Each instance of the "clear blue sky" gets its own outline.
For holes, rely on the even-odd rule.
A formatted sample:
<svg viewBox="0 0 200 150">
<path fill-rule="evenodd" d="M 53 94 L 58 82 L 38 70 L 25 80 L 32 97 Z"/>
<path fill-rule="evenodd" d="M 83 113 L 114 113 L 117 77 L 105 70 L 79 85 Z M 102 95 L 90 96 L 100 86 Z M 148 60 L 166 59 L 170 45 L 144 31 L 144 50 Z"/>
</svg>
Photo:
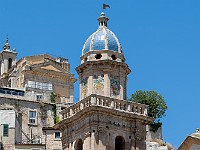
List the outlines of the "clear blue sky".
<svg viewBox="0 0 200 150">
<path fill-rule="evenodd" d="M 184 139 L 198 127 L 200 127 L 199 111 L 200 101 L 200 4 L 200 0 L 114 0 L 57 0 L 0 0 L 0 45 L 3 46 L 7 33 L 12 48 L 16 48 L 18 53 L 18 59 L 25 56 L 47 53 L 55 56 L 60 56 L 68 58 L 71 65 L 71 71 L 78 78 L 74 68 L 80 64 L 80 58 L 82 47 L 85 41 L 97 28 L 97 20 L 102 10 L 101 6 L 103 2 L 108 4 L 112 7 L 104 12 L 109 18 L 108 28 L 116 34 L 123 48 L 127 63 L 132 71 L 129 76 L 128 85 L 128 94 L 129 96 L 137 90 L 154 90 L 160 93 L 165 99 L 169 108 L 163 121 L 163 136 L 165 141 L 169 142 L 178 147 Z M 77 81 L 75 88 L 75 97 L 79 98 L 78 85 Z"/>
</svg>

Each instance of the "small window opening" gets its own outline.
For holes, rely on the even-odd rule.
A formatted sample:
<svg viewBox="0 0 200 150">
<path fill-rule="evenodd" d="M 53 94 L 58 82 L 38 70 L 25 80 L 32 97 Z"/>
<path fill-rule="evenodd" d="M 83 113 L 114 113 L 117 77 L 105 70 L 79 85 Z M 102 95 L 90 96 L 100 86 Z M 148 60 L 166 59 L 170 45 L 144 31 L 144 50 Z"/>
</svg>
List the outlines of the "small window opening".
<svg viewBox="0 0 200 150">
<path fill-rule="evenodd" d="M 56 139 L 61 138 L 61 133 L 59 132 L 55 132 L 55 137 Z"/>
<path fill-rule="evenodd" d="M 43 98 L 43 96 L 41 95 L 36 95 L 36 99 L 37 101 L 41 101 Z"/>
<path fill-rule="evenodd" d="M 87 60 L 87 56 L 84 60 L 85 63 Z"/>
<path fill-rule="evenodd" d="M 113 60 L 116 60 L 116 56 L 114 55 L 111 56 Z"/>
<path fill-rule="evenodd" d="M 9 128 L 8 124 L 3 124 L 3 135 L 4 137 L 8 137 Z"/>
<path fill-rule="evenodd" d="M 97 59 L 101 59 L 102 55 L 100 54 L 96 54 L 95 58 Z"/>
</svg>

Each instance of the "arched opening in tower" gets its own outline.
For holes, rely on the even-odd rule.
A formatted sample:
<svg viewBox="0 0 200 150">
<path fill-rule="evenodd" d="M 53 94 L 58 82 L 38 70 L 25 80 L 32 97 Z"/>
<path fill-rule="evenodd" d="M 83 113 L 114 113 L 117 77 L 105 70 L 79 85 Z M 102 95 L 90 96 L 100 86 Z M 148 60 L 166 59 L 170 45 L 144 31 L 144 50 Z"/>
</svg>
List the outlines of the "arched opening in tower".
<svg viewBox="0 0 200 150">
<path fill-rule="evenodd" d="M 123 137 L 121 136 L 117 136 L 115 139 L 115 150 L 125 150 L 125 141 Z"/>
<path fill-rule="evenodd" d="M 78 139 L 75 144 L 75 150 L 83 150 L 83 143 L 82 139 Z"/>
<path fill-rule="evenodd" d="M 8 68 L 9 70 L 12 66 L 12 59 L 10 57 L 8 60 Z"/>
</svg>

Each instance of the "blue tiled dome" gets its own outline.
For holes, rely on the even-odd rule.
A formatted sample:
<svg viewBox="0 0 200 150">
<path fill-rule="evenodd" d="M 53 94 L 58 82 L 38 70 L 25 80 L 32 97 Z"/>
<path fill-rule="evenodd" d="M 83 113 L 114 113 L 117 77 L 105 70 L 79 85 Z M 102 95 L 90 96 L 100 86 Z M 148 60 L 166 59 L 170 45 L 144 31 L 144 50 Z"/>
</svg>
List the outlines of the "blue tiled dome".
<svg viewBox="0 0 200 150">
<path fill-rule="evenodd" d="M 108 18 L 106 18 L 104 13 L 102 13 L 99 19 L 99 27 L 96 32 L 95 32 L 90 36 L 89 37 L 86 41 L 83 47 L 82 52 L 83 55 L 88 52 L 90 51 L 107 50 L 111 50 L 120 53 L 122 53 L 122 50 L 119 42 L 117 38 L 114 33 L 107 28 L 107 24 Z"/>
</svg>

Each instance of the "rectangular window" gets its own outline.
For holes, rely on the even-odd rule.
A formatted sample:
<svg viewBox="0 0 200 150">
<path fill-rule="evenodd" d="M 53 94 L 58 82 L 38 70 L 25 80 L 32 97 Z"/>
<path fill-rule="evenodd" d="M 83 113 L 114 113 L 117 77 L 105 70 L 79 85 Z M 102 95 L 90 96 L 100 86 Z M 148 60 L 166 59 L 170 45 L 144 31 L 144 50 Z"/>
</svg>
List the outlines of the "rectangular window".
<svg viewBox="0 0 200 150">
<path fill-rule="evenodd" d="M 32 124 L 36 124 L 37 123 L 36 120 L 36 111 L 29 111 L 29 123 Z"/>
<path fill-rule="evenodd" d="M 3 124 L 3 135 L 4 137 L 8 137 L 9 127 L 9 125 L 7 124 Z"/>
<path fill-rule="evenodd" d="M 27 86 L 27 87 L 40 89 L 47 90 L 52 90 L 52 84 L 50 83 L 45 83 L 32 81 L 28 81 Z"/>
<path fill-rule="evenodd" d="M 36 82 L 36 88 L 41 89 L 42 89 L 42 83 L 40 82 Z"/>
<path fill-rule="evenodd" d="M 55 132 L 55 137 L 56 139 L 61 138 L 61 133 L 59 132 Z"/>
</svg>

